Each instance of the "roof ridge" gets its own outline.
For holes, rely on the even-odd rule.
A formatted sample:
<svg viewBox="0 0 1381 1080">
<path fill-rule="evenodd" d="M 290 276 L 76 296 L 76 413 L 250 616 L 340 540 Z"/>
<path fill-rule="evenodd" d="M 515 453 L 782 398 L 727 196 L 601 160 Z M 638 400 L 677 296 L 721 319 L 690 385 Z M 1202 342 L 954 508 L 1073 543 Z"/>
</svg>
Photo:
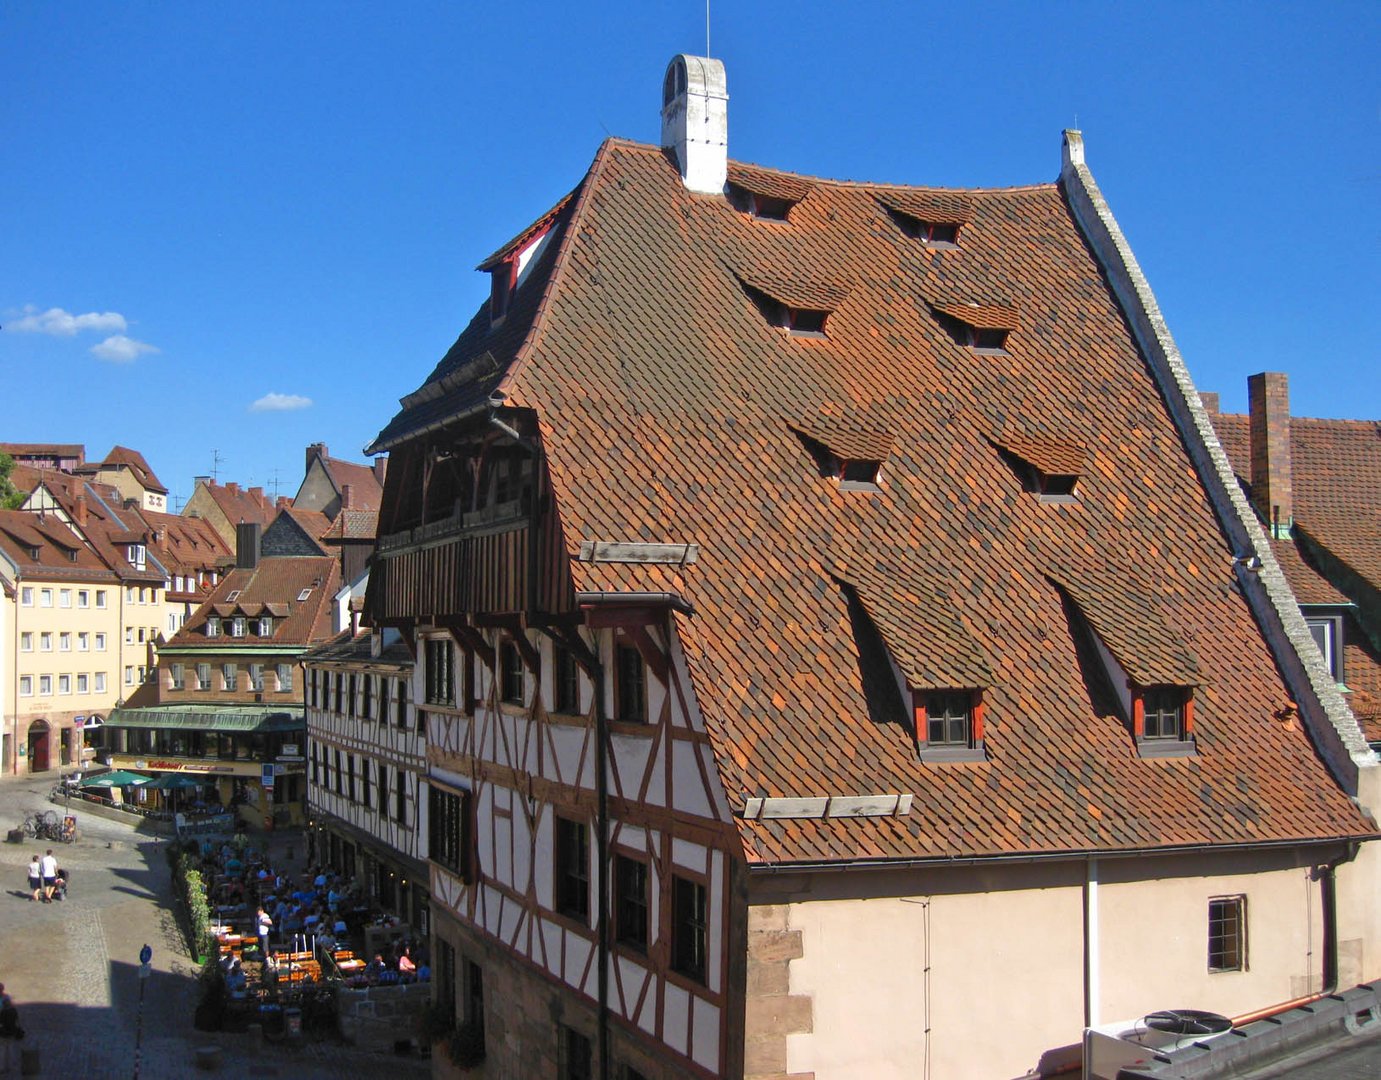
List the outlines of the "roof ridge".
<svg viewBox="0 0 1381 1080">
<path fill-rule="evenodd" d="M 921 190 L 939 192 L 992 193 L 996 194 L 1029 191 L 1045 191 L 1059 186 L 1059 180 L 1013 185 L 996 185 L 961 187 L 833 178 L 784 169 L 738 158 L 729 158 L 729 164 L 755 169 L 818 184 L 829 184 L 843 187 L 876 188 L 904 191 Z M 661 155 L 662 149 L 652 144 L 619 137 L 609 136 L 601 147 L 601 154 L 610 144 L 617 143 L 624 148 Z"/>
<path fill-rule="evenodd" d="M 618 139 L 610 135 L 602 143 L 583 179 L 576 187 L 570 215 L 553 258 L 553 268 L 524 339 L 516 351 L 506 371 L 492 390 L 490 400 L 507 398 L 526 367 L 530 355 L 535 351 L 543 336 L 548 308 L 552 298 L 564 282 L 570 252 L 591 193 L 596 185 L 600 173 L 610 154 L 610 148 Z"/>
</svg>

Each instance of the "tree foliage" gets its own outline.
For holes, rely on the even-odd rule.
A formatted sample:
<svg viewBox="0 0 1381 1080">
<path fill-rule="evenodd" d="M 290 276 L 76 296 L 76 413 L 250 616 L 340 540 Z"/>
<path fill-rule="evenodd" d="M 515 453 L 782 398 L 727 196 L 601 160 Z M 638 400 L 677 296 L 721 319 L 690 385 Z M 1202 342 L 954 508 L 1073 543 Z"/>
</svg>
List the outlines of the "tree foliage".
<svg viewBox="0 0 1381 1080">
<path fill-rule="evenodd" d="M 15 464 L 13 457 L 6 453 L 0 451 L 0 509 L 11 509 L 18 508 L 24 500 L 25 493 L 17 489 L 9 478 Z"/>
</svg>

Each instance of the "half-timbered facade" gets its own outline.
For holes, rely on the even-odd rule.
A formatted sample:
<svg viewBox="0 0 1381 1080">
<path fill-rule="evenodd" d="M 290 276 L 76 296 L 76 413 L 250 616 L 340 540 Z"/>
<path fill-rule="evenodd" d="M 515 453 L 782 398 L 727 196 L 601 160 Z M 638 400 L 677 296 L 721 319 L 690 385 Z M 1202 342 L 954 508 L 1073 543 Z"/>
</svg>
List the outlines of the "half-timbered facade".
<svg viewBox="0 0 1381 1080">
<path fill-rule="evenodd" d="M 370 901 L 402 917 L 419 935 L 427 935 L 430 917 L 424 822 L 426 757 L 422 714 L 414 707 L 412 655 L 395 631 L 353 634 L 349 629 L 305 655 L 308 744 L 308 797 L 312 855 L 363 882 Z"/>
<path fill-rule="evenodd" d="M 1051 1072 L 1075 1060 L 1083 1027 L 1179 1004 L 1238 1015 L 1376 973 L 1375 852 L 1376 760 L 1319 660 L 1273 556 L 1233 477 L 1152 296 L 1068 131 L 1059 182 L 1012 189 L 949 189 L 834 182 L 729 162 L 723 65 L 683 55 L 666 69 L 661 147 L 607 140 L 578 188 L 478 267 L 491 276 L 491 298 L 366 452 L 390 454 L 364 615 L 375 627 L 399 629 L 416 653 L 415 694 L 426 717 L 435 986 L 460 1024 L 449 1045 L 485 1076 L 971 1077 Z M 995 1039 L 989 999 L 1013 986 Z"/>
</svg>

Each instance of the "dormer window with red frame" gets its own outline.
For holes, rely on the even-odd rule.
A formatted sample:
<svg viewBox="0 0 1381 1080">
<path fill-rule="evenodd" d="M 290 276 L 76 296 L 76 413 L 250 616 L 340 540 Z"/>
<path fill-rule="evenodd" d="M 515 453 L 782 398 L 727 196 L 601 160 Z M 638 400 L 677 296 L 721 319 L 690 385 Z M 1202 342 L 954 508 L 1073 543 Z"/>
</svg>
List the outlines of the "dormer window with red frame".
<svg viewBox="0 0 1381 1080">
<path fill-rule="evenodd" d="M 924 761 L 978 762 L 986 760 L 984 745 L 984 708 L 981 689 L 955 689 L 918 691 L 913 694 L 914 723 L 919 756 Z"/>
<path fill-rule="evenodd" d="M 1078 501 L 1077 486 L 1087 467 L 1088 448 L 1085 444 L 1077 440 L 1039 435 L 1029 435 L 1007 432 L 991 440 L 1004 461 L 1021 482 L 1023 490 L 1036 496 L 1039 501 L 1050 503 L 1073 503 Z"/>
<path fill-rule="evenodd" d="M 1193 691 L 1191 687 L 1162 685 L 1147 687 L 1132 687 L 1132 725 L 1139 752 L 1144 756 L 1178 756 L 1194 752 L 1193 737 Z"/>
</svg>

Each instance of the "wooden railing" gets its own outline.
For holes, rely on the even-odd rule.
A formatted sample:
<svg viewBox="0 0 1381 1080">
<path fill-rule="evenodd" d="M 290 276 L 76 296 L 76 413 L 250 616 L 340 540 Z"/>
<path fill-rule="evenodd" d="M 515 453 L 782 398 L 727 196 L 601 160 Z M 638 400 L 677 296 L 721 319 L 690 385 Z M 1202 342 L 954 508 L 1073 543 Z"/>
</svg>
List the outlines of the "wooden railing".
<svg viewBox="0 0 1381 1080">
<path fill-rule="evenodd" d="M 378 541 L 377 550 L 380 556 L 387 557 L 398 552 L 430 546 L 464 538 L 526 525 L 531 505 L 525 496 L 472 511 L 431 522 L 380 537 Z"/>
</svg>

